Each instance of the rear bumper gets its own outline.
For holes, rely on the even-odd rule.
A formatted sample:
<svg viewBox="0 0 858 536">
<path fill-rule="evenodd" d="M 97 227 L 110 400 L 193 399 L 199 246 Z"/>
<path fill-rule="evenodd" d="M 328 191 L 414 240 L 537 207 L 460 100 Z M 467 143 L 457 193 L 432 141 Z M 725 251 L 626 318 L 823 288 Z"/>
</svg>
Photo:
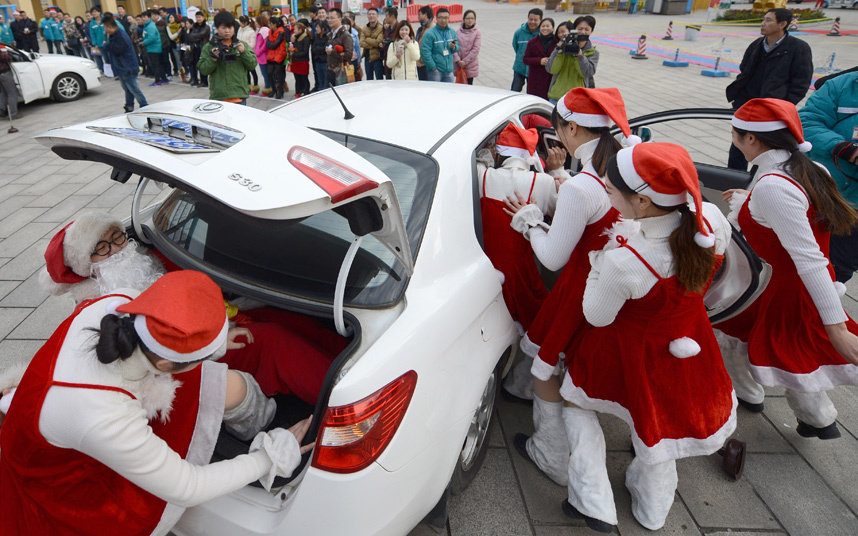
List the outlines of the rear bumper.
<svg viewBox="0 0 858 536">
<path fill-rule="evenodd" d="M 437 503 L 448 483 L 461 449 L 461 440 L 470 421 L 470 415 L 448 429 L 430 446 L 399 470 L 389 473 L 377 463 L 358 473 L 341 475 L 309 468 L 295 493 L 280 510 L 263 507 L 260 502 L 271 502 L 270 495 L 257 488 L 246 488 L 238 492 L 187 510 L 173 531 L 178 536 L 290 535 L 294 534 L 311 535 L 347 534 L 354 535 L 403 535 L 413 529 Z M 250 504 L 253 499 L 259 499 L 258 504 Z"/>
</svg>

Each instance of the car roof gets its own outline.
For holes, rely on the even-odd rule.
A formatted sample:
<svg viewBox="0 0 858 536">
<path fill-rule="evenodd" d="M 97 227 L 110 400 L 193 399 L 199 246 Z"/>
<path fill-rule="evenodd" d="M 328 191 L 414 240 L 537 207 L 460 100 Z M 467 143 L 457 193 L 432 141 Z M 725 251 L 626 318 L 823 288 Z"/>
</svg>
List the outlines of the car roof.
<svg viewBox="0 0 858 536">
<path fill-rule="evenodd" d="M 331 89 L 309 95 L 272 110 L 271 112 L 307 127 L 354 135 L 396 145 L 427 154 L 462 122 L 486 108 L 506 99 L 516 98 L 526 100 L 529 96 L 498 89 L 449 83 L 397 81 L 368 81 L 336 87 L 336 91 L 354 118 L 346 121 L 342 107 Z M 403 116 L 400 112 L 404 106 L 409 112 Z"/>
</svg>

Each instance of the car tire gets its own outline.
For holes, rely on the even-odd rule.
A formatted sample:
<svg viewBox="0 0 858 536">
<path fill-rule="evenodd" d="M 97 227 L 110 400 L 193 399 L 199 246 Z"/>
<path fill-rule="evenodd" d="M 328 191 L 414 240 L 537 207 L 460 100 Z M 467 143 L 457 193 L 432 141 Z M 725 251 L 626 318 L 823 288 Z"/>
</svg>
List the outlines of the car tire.
<svg viewBox="0 0 858 536">
<path fill-rule="evenodd" d="M 450 482 L 451 493 L 456 496 L 465 490 L 479 471 L 485 459 L 488 450 L 489 438 L 495 423 L 494 412 L 498 402 L 502 380 L 503 368 L 506 355 L 503 355 L 498 361 L 486 384 L 464 441 L 463 446 Z"/>
<path fill-rule="evenodd" d="M 68 102 L 76 100 L 82 95 L 85 89 L 84 81 L 79 75 L 72 73 L 63 73 L 54 80 L 51 92 L 53 99 L 59 102 Z"/>
</svg>

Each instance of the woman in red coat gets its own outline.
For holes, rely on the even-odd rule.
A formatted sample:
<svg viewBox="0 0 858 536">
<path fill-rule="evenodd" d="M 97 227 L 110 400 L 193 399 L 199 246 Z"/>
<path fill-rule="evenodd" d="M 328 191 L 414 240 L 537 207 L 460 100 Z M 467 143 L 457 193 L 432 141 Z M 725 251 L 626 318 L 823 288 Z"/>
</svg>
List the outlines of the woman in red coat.
<svg viewBox="0 0 858 536">
<path fill-rule="evenodd" d="M 547 71 L 545 66 L 555 46 L 554 21 L 550 18 L 544 18 L 540 24 L 539 33 L 527 43 L 523 58 L 523 62 L 528 66 L 527 93 L 541 97 L 548 100 L 548 93 L 552 77 Z"/>
<path fill-rule="evenodd" d="M 282 100 L 284 93 L 289 88 L 285 86 L 285 61 L 287 58 L 287 32 L 280 17 L 272 17 L 269 22 L 269 35 L 266 45 L 268 49 L 267 65 L 268 71 L 274 90 L 274 97 Z"/>
</svg>

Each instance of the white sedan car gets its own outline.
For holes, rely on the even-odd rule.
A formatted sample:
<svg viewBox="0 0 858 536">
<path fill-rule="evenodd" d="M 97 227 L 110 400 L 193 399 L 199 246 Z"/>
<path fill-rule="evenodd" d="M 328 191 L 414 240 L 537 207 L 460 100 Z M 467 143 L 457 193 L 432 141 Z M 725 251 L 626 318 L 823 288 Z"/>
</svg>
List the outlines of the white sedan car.
<svg viewBox="0 0 858 536">
<path fill-rule="evenodd" d="M 74 56 L 55 54 L 43 54 L 21 51 L 10 45 L 6 45 L 13 59 L 12 67 L 19 93 L 19 101 L 26 103 L 45 98 L 51 98 L 60 102 L 66 102 L 78 99 L 85 91 L 100 87 L 99 72 L 96 63 L 88 59 Z"/>
<path fill-rule="evenodd" d="M 133 174 L 142 177 L 131 213 L 134 234 L 180 266 L 206 272 L 233 298 L 322 319 L 351 342 L 333 362 L 316 406 L 304 408 L 293 398 L 281 399 L 276 425 L 287 425 L 311 411 L 315 417 L 306 441 L 318 441 L 291 479 L 280 479 L 271 493 L 254 486 L 188 510 L 173 531 L 176 535 L 297 534 L 406 534 L 428 515 L 443 526 L 449 494 L 464 490 L 482 463 L 501 377 L 518 340 L 517 330 L 503 302 L 499 277 L 481 248 L 482 234 L 474 152 L 510 121 L 520 124 L 524 113 L 550 118 L 550 103 L 532 96 L 475 87 L 419 82 L 370 82 L 339 87 L 339 95 L 355 118 L 349 119 L 330 89 L 265 112 L 244 106 L 202 100 L 179 100 L 151 105 L 136 112 L 45 132 L 38 138 L 62 158 L 105 162 L 114 167 L 113 178 L 124 182 Z M 246 452 L 248 446 L 223 432 L 214 455 L 217 460 Z M 423 112 L 412 121 L 390 115 L 385 103 L 406 101 Z M 142 197 L 155 191 L 151 183 L 170 186 L 162 201 L 143 209 Z"/>
</svg>

